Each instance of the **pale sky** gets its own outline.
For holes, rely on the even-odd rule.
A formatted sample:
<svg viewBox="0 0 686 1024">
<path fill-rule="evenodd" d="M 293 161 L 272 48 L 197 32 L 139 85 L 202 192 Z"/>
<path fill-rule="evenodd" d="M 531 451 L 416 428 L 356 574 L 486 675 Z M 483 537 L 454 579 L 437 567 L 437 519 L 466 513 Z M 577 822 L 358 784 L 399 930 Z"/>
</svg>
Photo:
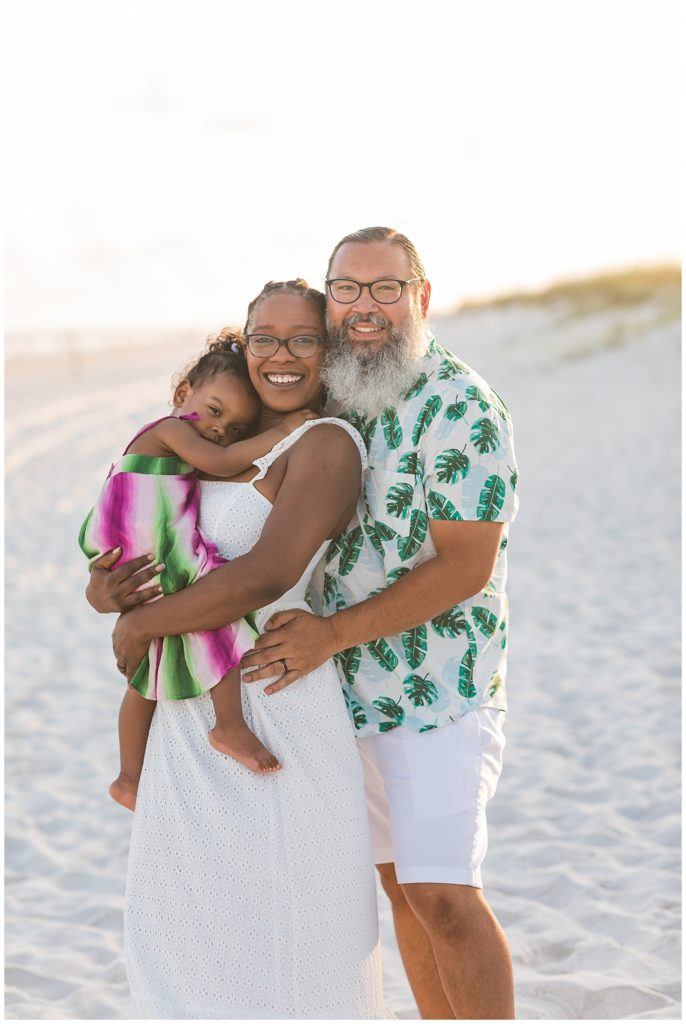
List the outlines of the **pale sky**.
<svg viewBox="0 0 686 1024">
<path fill-rule="evenodd" d="M 177 4 L 102 2 L 36 4 L 6 3 L 6 55 L 9 107 L 6 138 L 7 224 L 6 322 L 8 327 L 216 327 L 241 320 L 247 303 L 267 279 L 301 275 L 321 288 L 329 252 L 341 235 L 370 224 L 388 224 L 407 233 L 419 248 L 433 284 L 433 310 L 447 309 L 464 298 L 538 286 L 561 276 L 678 257 L 679 4 L 644 2 L 444 3 L 358 2 Z"/>
</svg>

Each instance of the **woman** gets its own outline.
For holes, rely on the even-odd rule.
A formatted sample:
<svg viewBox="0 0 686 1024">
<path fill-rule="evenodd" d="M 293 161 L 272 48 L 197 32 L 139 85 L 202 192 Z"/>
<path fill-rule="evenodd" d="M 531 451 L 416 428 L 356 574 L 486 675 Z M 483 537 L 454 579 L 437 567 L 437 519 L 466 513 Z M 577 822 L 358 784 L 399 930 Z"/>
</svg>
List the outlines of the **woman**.
<svg viewBox="0 0 686 1024">
<path fill-rule="evenodd" d="M 206 738 L 214 716 L 210 697 L 158 704 L 149 738 L 132 833 L 125 910 L 127 968 L 137 1015 L 164 1019 L 245 1018 L 357 1019 L 383 1017 L 378 951 L 374 875 L 359 760 L 333 663 L 328 663 L 296 684 L 271 695 L 259 684 L 242 687 L 246 722 L 284 765 L 282 772 L 262 776 L 211 749 Z M 355 507 L 365 455 L 362 440 L 346 423 L 313 419 L 288 436 L 252 469 L 229 481 L 204 481 L 200 526 L 230 562 L 179 594 L 133 609 L 118 626 L 144 650 L 152 637 L 217 627 L 257 608 L 258 630 L 277 609 L 305 607 L 305 588 L 328 542 L 346 527 Z M 245 352 L 251 379 L 264 405 L 258 429 L 268 429 L 288 412 L 301 407 L 319 408 L 325 298 L 300 281 L 268 285 L 248 309 Z M 127 569 L 108 573 L 96 570 L 89 586 L 89 600 L 100 611 L 140 604 Z"/>
</svg>

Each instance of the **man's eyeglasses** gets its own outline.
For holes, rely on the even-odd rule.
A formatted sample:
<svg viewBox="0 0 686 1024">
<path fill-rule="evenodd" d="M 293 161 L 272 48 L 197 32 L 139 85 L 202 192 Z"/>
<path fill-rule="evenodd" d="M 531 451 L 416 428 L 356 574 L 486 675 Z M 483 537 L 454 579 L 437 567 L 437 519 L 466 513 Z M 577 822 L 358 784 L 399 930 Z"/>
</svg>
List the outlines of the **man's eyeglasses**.
<svg viewBox="0 0 686 1024">
<path fill-rule="evenodd" d="M 357 300 L 361 294 L 363 288 L 369 288 L 372 299 L 381 304 L 393 304 L 400 299 L 404 287 L 425 280 L 421 278 L 405 280 L 383 278 L 372 282 L 364 283 L 349 279 L 327 279 L 325 283 L 332 298 L 337 302 L 343 304 L 351 304 Z"/>
<path fill-rule="evenodd" d="M 262 334 L 248 334 L 245 339 L 248 349 L 253 356 L 259 358 L 266 358 L 276 354 L 282 345 L 286 346 L 289 353 L 295 357 L 306 358 L 314 355 L 324 340 L 318 336 L 300 335 L 285 339 L 280 339 Z"/>
</svg>

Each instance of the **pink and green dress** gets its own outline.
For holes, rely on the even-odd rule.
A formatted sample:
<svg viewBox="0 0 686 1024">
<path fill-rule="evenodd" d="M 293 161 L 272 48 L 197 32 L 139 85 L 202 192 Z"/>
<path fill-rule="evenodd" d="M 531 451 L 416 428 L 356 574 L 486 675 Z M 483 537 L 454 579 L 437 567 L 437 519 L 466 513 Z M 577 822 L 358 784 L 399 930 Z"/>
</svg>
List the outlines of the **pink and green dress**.
<svg viewBox="0 0 686 1024">
<path fill-rule="evenodd" d="M 158 580 L 164 594 L 172 594 L 226 562 L 218 554 L 215 546 L 198 529 L 199 501 L 198 471 L 180 458 L 128 454 L 128 449 L 138 437 L 161 421 L 157 420 L 143 428 L 134 438 L 121 458 L 112 467 L 93 508 L 82 525 L 79 535 L 79 544 L 89 560 L 89 566 L 104 553 L 121 545 L 122 553 L 116 565 L 151 552 L 165 567 Z M 197 697 L 216 685 L 229 670 L 237 666 L 243 654 L 252 647 L 258 632 L 244 619 L 220 629 L 154 639 L 130 684 L 143 696 L 150 699 L 182 700 Z"/>
</svg>

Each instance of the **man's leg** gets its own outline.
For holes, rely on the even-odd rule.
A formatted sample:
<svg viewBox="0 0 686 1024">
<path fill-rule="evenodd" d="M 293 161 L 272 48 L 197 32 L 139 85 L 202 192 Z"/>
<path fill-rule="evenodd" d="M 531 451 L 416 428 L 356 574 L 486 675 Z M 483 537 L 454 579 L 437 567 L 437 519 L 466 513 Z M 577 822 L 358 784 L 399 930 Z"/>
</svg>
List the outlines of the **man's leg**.
<svg viewBox="0 0 686 1024">
<path fill-rule="evenodd" d="M 444 992 L 430 940 L 425 929 L 409 904 L 401 887 L 397 882 L 394 865 L 390 863 L 377 865 L 382 884 L 391 904 L 396 937 L 404 968 L 413 994 L 422 1019 L 455 1019 L 454 1014 Z"/>
<path fill-rule="evenodd" d="M 509 1019 L 515 1016 L 511 960 L 504 934 L 482 895 L 480 867 L 487 849 L 486 804 L 494 793 L 500 773 L 504 743 L 502 713 L 483 708 L 437 730 L 420 735 L 400 729 L 360 740 L 377 865 L 391 902 L 403 962 L 422 1017 L 435 1018 L 437 1011 L 445 1019 Z"/>
<path fill-rule="evenodd" d="M 480 889 L 465 885 L 437 883 L 412 883 L 402 886 L 408 905 L 428 937 L 447 1002 L 453 1010 L 449 1017 L 459 1019 L 514 1019 L 514 995 L 512 966 L 508 945 L 500 925 L 486 902 Z"/>
</svg>

